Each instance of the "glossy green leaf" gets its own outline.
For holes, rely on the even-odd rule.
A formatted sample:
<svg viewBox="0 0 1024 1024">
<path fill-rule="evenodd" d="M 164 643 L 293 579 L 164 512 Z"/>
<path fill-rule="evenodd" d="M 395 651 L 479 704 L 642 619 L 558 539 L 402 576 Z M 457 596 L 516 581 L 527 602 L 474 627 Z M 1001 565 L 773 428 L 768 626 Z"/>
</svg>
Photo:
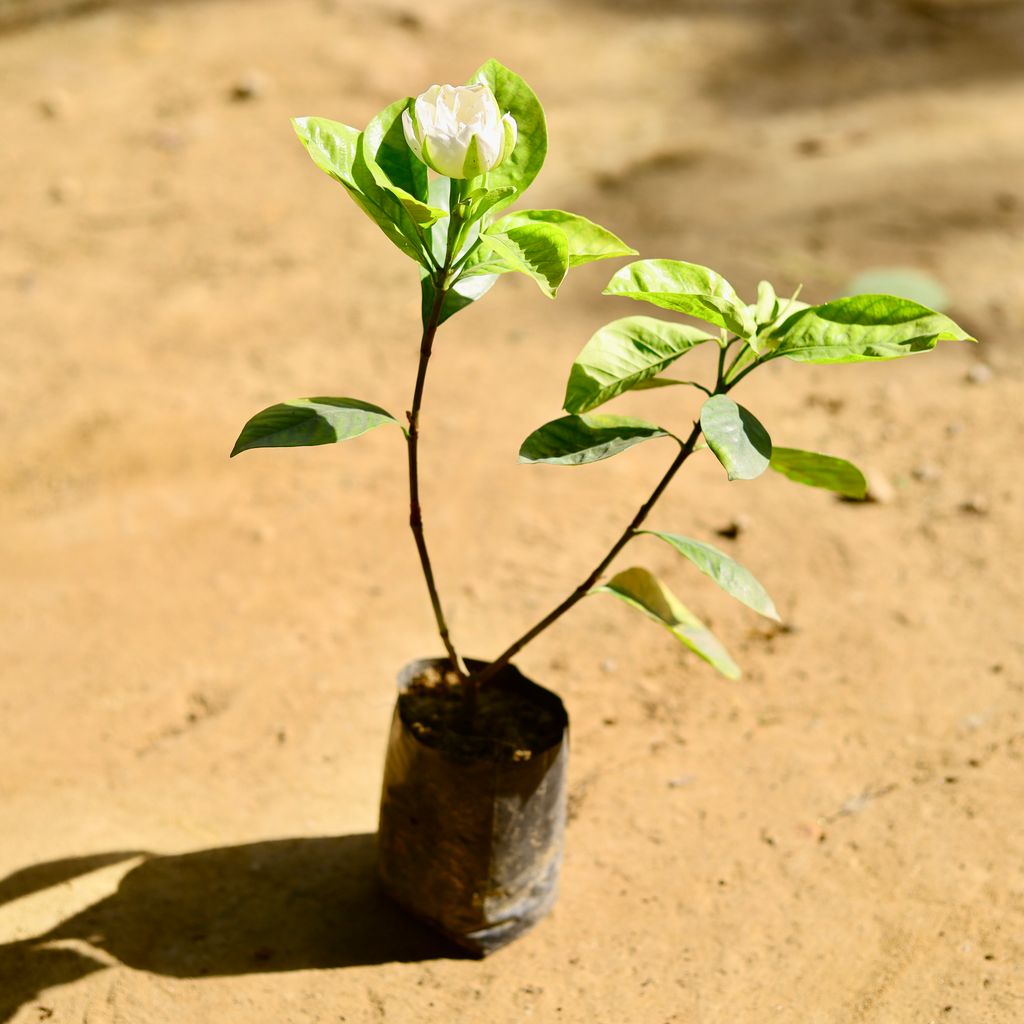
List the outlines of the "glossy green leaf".
<svg viewBox="0 0 1024 1024">
<path fill-rule="evenodd" d="M 231 452 L 231 457 L 247 449 L 267 447 L 312 446 L 333 443 L 353 438 L 385 423 L 397 423 L 394 417 L 378 406 L 351 398 L 318 397 L 307 399 L 300 399 L 274 405 L 257 414 L 246 423 Z"/>
<path fill-rule="evenodd" d="M 800 301 L 794 296 L 787 299 L 777 298 L 771 285 L 767 282 L 761 281 L 759 287 L 759 300 L 754 306 L 748 307 L 757 321 L 757 332 L 747 339 L 749 350 L 743 353 L 733 368 L 732 377 L 736 376 L 757 357 L 765 356 L 775 349 L 779 342 L 775 325 L 779 322 L 802 310 L 810 308 L 808 304 Z"/>
<path fill-rule="evenodd" d="M 666 628 L 680 641 L 729 679 L 739 679 L 741 671 L 721 643 L 701 621 L 681 603 L 669 589 L 644 568 L 634 567 L 619 573 L 606 584 L 595 588 L 590 593 L 610 593 Z"/>
<path fill-rule="evenodd" d="M 401 251 L 422 265 L 425 261 L 419 234 L 416 225 L 397 197 L 378 185 L 363 155 L 363 134 L 346 125 L 323 118 L 303 117 L 292 119 L 293 127 L 315 164 L 343 185 L 357 204 Z"/>
<path fill-rule="evenodd" d="M 696 345 L 712 339 L 711 335 L 694 327 L 645 316 L 635 316 L 617 320 L 602 327 L 590 338 L 571 368 L 564 403 L 565 411 L 573 413 L 586 412 L 647 381 Z"/>
<path fill-rule="evenodd" d="M 356 129 L 339 122 L 317 117 L 300 117 L 292 119 L 293 128 L 315 164 L 336 180 L 350 189 L 355 189 L 353 166 L 357 157 L 360 132 Z"/>
<path fill-rule="evenodd" d="M 774 288 L 770 282 L 763 280 L 758 283 L 757 294 L 757 300 L 753 307 L 752 312 L 758 326 L 772 323 L 778 314 L 779 310 L 779 302 Z"/>
<path fill-rule="evenodd" d="M 488 271 L 480 268 L 487 258 L 479 244 L 479 222 L 469 228 L 457 258 L 461 258 L 472 250 L 471 255 L 453 286 L 449 288 L 442 305 L 439 323 L 443 323 L 451 316 L 470 305 L 487 293 L 497 280 L 498 270 Z M 428 231 L 434 256 L 439 266 L 445 262 L 449 221 L 450 183 L 448 178 L 436 177 L 429 182 L 429 203 L 443 210 L 443 217 Z M 429 271 L 421 269 L 421 290 L 423 321 L 425 325 L 436 295 Z M 481 187 L 466 197 L 469 203 L 462 203 L 464 207 L 483 199 L 491 193 Z M 506 272 L 512 268 L 502 268 L 501 272 Z"/>
<path fill-rule="evenodd" d="M 494 223 L 494 229 L 501 230 L 537 223 L 554 225 L 565 233 L 568 245 L 570 266 L 576 266 L 602 259 L 635 255 L 637 251 L 628 246 L 613 233 L 582 216 L 555 209 L 519 210 L 506 215 Z"/>
<path fill-rule="evenodd" d="M 429 244 L 431 253 L 438 266 L 443 266 L 446 256 L 449 221 L 448 216 L 450 200 L 450 179 L 438 176 L 432 176 L 428 183 L 428 204 L 442 210 L 442 217 L 433 225 L 423 230 L 423 234 Z"/>
<path fill-rule="evenodd" d="M 703 404 L 700 417 L 701 428 L 709 446 L 727 471 L 729 480 L 747 480 L 756 478 L 768 468 L 772 450 L 771 440 L 766 430 L 750 412 L 724 395 L 714 395 Z"/>
<path fill-rule="evenodd" d="M 798 449 L 773 447 L 769 467 L 794 481 L 809 486 L 823 488 L 852 499 L 863 500 L 866 494 L 867 484 L 862 472 L 853 464 L 840 458 Z"/>
<path fill-rule="evenodd" d="M 513 186 L 506 186 L 499 188 L 483 188 L 477 189 L 464 198 L 461 204 L 464 219 L 471 223 L 482 218 L 491 211 L 494 207 L 506 204 L 514 199 L 517 191 Z"/>
<path fill-rule="evenodd" d="M 716 582 L 729 594 L 761 615 L 779 621 L 779 616 L 772 599 L 750 571 L 723 552 L 709 544 L 676 534 L 653 531 L 639 531 L 662 539 Z"/>
<path fill-rule="evenodd" d="M 775 341 L 773 356 L 785 356 L 796 361 L 820 364 L 892 359 L 932 349 L 938 341 L 949 340 L 975 341 L 967 333 L 949 318 L 911 300 L 882 295 L 858 295 L 807 308 L 788 317 L 772 334 Z"/>
<path fill-rule="evenodd" d="M 583 465 L 611 457 L 635 445 L 652 438 L 667 436 L 667 432 L 653 424 L 630 418 L 607 415 L 563 416 L 535 430 L 522 444 L 519 454 L 519 461 L 525 463 L 544 463 L 560 465 Z"/>
<path fill-rule="evenodd" d="M 411 150 L 405 138 L 402 122 L 402 114 L 413 101 L 409 97 L 391 104 L 372 119 L 363 133 L 363 154 L 368 168 L 376 184 L 396 198 L 414 222 L 422 227 L 428 227 L 445 215 L 447 211 L 429 204 L 427 167 Z"/>
<path fill-rule="evenodd" d="M 568 247 L 565 236 L 559 229 L 548 225 L 534 224 L 514 228 L 498 233 L 491 228 L 481 235 L 481 251 L 491 254 L 485 262 L 473 268 L 473 276 L 482 272 L 497 273 L 512 271 L 522 273 L 532 278 L 547 297 L 554 297 L 568 270 Z"/>
<path fill-rule="evenodd" d="M 450 317 L 473 303 L 487 293 L 497 280 L 498 274 L 487 274 L 459 279 L 447 292 L 443 300 L 438 323 L 443 323 Z M 423 322 L 426 323 L 433 306 L 436 295 L 435 288 L 430 273 L 421 270 L 421 299 Z"/>
<path fill-rule="evenodd" d="M 491 87 L 502 113 L 510 112 L 517 122 L 517 140 L 512 152 L 493 170 L 487 173 L 485 180 L 488 190 L 512 185 L 519 195 L 524 192 L 540 171 L 547 151 L 547 130 L 543 109 L 537 97 L 523 79 L 492 58 L 481 66 L 470 79 L 471 83 L 482 82 Z M 508 205 L 516 196 L 512 195 L 499 201 L 496 208 Z"/>
<path fill-rule="evenodd" d="M 631 390 L 638 391 L 659 389 L 674 386 L 691 386 L 701 390 L 705 390 L 703 386 L 696 382 L 663 377 L 659 376 L 645 379 L 640 381 L 632 386 Z"/>
<path fill-rule="evenodd" d="M 732 366 L 726 374 L 727 381 L 731 383 L 758 361 L 761 338 L 760 334 L 749 340 L 747 345 L 743 347 Z"/>
<path fill-rule="evenodd" d="M 357 158 L 352 168 L 359 193 L 355 198 L 362 196 L 362 204 L 364 209 L 392 241 L 424 266 L 426 262 L 421 250 L 426 246 L 425 230 L 429 229 L 428 225 L 418 225 L 395 189 L 384 188 L 379 185 L 366 155 L 367 142 L 365 135 L 361 135 Z M 404 240 L 404 245 L 399 242 L 399 238 Z"/>
<path fill-rule="evenodd" d="M 757 330 L 753 315 L 726 280 L 709 268 L 685 262 L 663 259 L 635 261 L 617 272 L 606 287 L 605 294 L 622 296 L 686 314 L 724 328 L 742 337 L 749 337 Z"/>
</svg>

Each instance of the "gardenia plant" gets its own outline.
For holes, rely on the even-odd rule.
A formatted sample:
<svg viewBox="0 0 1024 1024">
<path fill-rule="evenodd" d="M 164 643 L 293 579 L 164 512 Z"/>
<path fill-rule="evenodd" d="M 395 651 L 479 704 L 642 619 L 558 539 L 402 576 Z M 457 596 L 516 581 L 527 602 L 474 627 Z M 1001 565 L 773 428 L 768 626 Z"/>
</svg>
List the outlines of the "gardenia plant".
<svg viewBox="0 0 1024 1024">
<path fill-rule="evenodd" d="M 859 295 L 814 306 L 777 296 L 771 285 L 762 281 L 754 303 L 745 303 L 726 280 L 706 266 L 659 258 L 630 263 L 615 273 L 604 293 L 636 300 L 695 319 L 701 326 L 643 316 L 619 318 L 594 333 L 570 370 L 562 416 L 539 428 L 521 445 L 520 462 L 576 466 L 604 460 L 648 439 L 669 438 L 678 446 L 668 470 L 607 552 L 585 579 L 557 606 L 486 666 L 469 673 L 452 640 L 430 561 L 419 497 L 418 454 L 421 410 L 432 347 L 440 324 L 484 295 L 503 273 L 525 273 L 552 299 L 570 267 L 600 259 L 637 255 L 614 234 L 579 215 L 548 209 L 504 210 L 522 196 L 541 168 L 548 146 L 543 112 L 535 95 L 521 78 L 493 60 L 481 66 L 467 86 L 435 85 L 418 97 L 398 100 L 372 119 L 363 131 L 319 117 L 297 118 L 293 125 L 315 164 L 335 179 L 399 249 L 418 264 L 422 299 L 422 331 L 417 372 L 406 426 L 411 527 L 442 643 L 471 707 L 477 691 L 524 647 L 588 594 L 609 592 L 670 630 L 679 640 L 730 679 L 740 671 L 722 644 L 663 583 L 642 567 L 628 568 L 601 582 L 612 562 L 635 537 L 646 533 L 665 542 L 734 597 L 764 616 L 779 618 L 770 596 L 749 571 L 709 543 L 677 533 L 642 529 L 653 507 L 702 439 L 733 480 L 753 480 L 769 468 L 797 482 L 858 499 L 865 496 L 865 478 L 850 462 L 832 456 L 774 445 L 763 424 L 729 395 L 745 377 L 779 357 L 799 363 L 843 363 L 891 359 L 932 349 L 939 340 L 973 340 L 950 319 L 913 301 L 884 295 Z M 231 455 L 251 448 L 316 445 L 344 441 L 397 419 L 379 406 L 348 396 L 292 400 L 261 411 L 244 426 Z M 627 391 L 673 386 L 693 387 L 706 395 L 698 419 L 683 437 L 646 420 L 593 412 Z M 700 344 L 718 348 L 715 378 L 702 382 L 662 376 L 671 365 Z"/>
</svg>

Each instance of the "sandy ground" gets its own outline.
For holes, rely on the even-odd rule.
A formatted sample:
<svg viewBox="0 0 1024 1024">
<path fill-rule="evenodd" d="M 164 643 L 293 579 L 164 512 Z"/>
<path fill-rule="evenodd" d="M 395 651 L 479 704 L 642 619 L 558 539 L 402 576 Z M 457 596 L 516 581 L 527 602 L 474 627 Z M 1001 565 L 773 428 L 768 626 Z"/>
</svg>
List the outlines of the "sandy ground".
<svg viewBox="0 0 1024 1024">
<path fill-rule="evenodd" d="M 490 3 L 223 2 L 107 9 L 25 27 L 27 3 L 7 0 L 8 33 L 0 37 L 0 622 L 0 1019 L 29 1022 L 557 1022 L 681 1024 L 1011 1022 L 1024 1019 L 1024 684 L 1021 589 L 1024 296 L 1024 10 L 1012 2 Z M 409 404 L 418 327 L 415 271 L 301 151 L 286 117 L 309 112 L 360 124 L 396 96 L 462 78 L 491 54 L 523 73 L 548 107 L 553 146 L 530 205 L 572 208 L 609 225 L 644 253 L 712 264 L 748 291 L 762 275 L 822 300 L 867 265 L 908 264 L 935 274 L 982 343 L 883 366 L 816 368 L 774 364 L 739 390 L 780 443 L 845 454 L 889 479 L 890 503 L 852 506 L 775 478 L 730 485 L 710 455 L 693 460 L 652 523 L 726 545 L 766 583 L 791 628 L 771 629 L 650 539 L 624 556 L 663 574 L 733 649 L 746 675 L 729 684 L 616 601 L 590 599 L 520 656 L 521 668 L 563 694 L 573 718 L 572 812 L 561 903 L 536 931 L 483 963 L 457 959 L 379 900 L 370 885 L 382 753 L 399 666 L 438 647 L 408 532 L 400 436 L 383 429 L 345 447 L 226 455 L 242 421 L 266 403 L 309 394 L 352 394 L 397 410 Z M 670 453 L 655 443 L 585 470 L 517 466 L 518 441 L 558 411 L 568 364 L 597 325 L 639 308 L 598 294 L 614 265 L 577 270 L 554 305 L 525 280 L 508 279 L 442 331 L 424 413 L 424 466 L 428 532 L 461 647 L 492 656 L 584 576 L 661 473 Z M 631 396 L 618 407 L 683 426 L 696 400 L 672 391 Z M 747 526 L 734 542 L 714 534 L 740 515 Z M 256 96 L 238 103 L 230 93 L 255 73 Z"/>
</svg>

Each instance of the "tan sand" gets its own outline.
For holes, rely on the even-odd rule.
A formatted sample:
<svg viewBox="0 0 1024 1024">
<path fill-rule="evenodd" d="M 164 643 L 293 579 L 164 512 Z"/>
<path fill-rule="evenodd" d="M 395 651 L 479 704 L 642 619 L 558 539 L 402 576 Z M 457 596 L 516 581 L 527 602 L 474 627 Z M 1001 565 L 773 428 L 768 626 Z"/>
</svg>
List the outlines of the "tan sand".
<svg viewBox="0 0 1024 1024">
<path fill-rule="evenodd" d="M 98 1024 L 286 1024 L 306 1022 L 637 1024 L 1007 1024 L 1024 1019 L 1024 682 L 1021 590 L 1024 294 L 1024 14 L 1019 3 L 477 3 L 252 2 L 112 8 L 0 36 L 0 880 L 0 1019 Z M 889 481 L 891 502 L 853 506 L 778 478 L 730 484 L 709 454 L 695 459 L 651 522 L 723 545 L 770 589 L 789 627 L 782 632 L 742 608 L 653 539 L 638 540 L 620 561 L 659 571 L 732 648 L 746 675 L 730 684 L 616 601 L 589 599 L 521 656 L 520 666 L 564 696 L 573 718 L 572 812 L 561 902 L 533 933 L 483 963 L 452 959 L 368 891 L 383 749 L 398 668 L 439 648 L 409 534 L 401 436 L 383 428 L 345 447 L 226 455 L 243 421 L 271 401 L 317 394 L 354 395 L 398 411 L 408 407 L 418 334 L 416 271 L 301 151 L 286 118 L 313 113 L 361 124 L 394 97 L 466 75 L 492 54 L 526 76 L 548 108 L 553 145 L 529 203 L 577 210 L 607 224 L 644 253 L 712 264 L 750 294 L 761 275 L 820 301 L 868 265 L 916 265 L 947 285 L 954 315 L 985 342 L 886 365 L 812 368 L 776 363 L 738 390 L 780 443 L 847 455 Z M 516 465 L 519 440 L 558 411 L 569 363 L 597 325 L 640 308 L 599 294 L 615 264 L 576 270 L 553 305 L 525 279 L 507 280 L 441 332 L 423 419 L 427 529 L 458 642 L 472 656 L 493 656 L 585 576 L 671 458 L 660 442 L 579 471 Z M 684 429 L 697 409 L 696 392 L 631 395 L 617 407 Z M 715 535 L 739 516 L 745 528 L 732 542 Z"/>
</svg>

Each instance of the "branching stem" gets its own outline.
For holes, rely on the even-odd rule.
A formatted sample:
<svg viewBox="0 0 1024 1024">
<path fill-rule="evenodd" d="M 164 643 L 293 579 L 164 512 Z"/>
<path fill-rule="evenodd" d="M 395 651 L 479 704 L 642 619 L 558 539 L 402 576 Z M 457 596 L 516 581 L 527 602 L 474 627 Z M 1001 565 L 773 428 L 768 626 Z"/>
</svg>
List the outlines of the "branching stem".
<svg viewBox="0 0 1024 1024">
<path fill-rule="evenodd" d="M 425 539 L 419 495 L 418 472 L 419 419 L 427 371 L 434 338 L 440 322 L 445 298 L 474 246 L 456 262 L 466 226 L 457 212 L 462 182 L 452 179 L 449 203 L 450 214 L 444 263 L 431 275 L 434 291 L 432 306 L 424 321 L 418 370 L 407 432 L 410 500 L 410 523 L 430 597 L 440 637 L 450 660 L 462 683 L 466 716 L 472 717 L 480 687 L 494 677 L 526 646 L 590 593 L 606 569 L 634 536 L 682 466 L 693 453 L 702 432 L 699 420 L 695 421 L 687 438 L 679 442 L 679 452 L 648 498 L 640 507 L 620 536 L 586 578 L 558 605 L 485 667 L 474 673 L 467 672 L 453 644 L 440 600 Z M 733 380 L 728 380 L 740 362 L 743 352 L 726 368 L 728 350 L 738 338 L 723 340 L 719 353 L 714 389 L 692 382 L 710 396 L 726 393 L 761 361 L 742 368 Z"/>
<path fill-rule="evenodd" d="M 470 678 L 477 686 L 481 686 L 501 670 L 524 647 L 565 614 L 589 593 L 605 570 L 636 533 L 675 475 L 692 453 L 701 433 L 699 421 L 694 423 L 688 438 L 680 444 L 680 451 L 645 503 L 640 508 L 616 542 L 593 570 L 570 595 L 486 667 Z"/>
<path fill-rule="evenodd" d="M 699 420 L 694 423 L 688 438 L 680 442 L 680 451 L 651 494 L 604 557 L 580 585 L 561 603 L 511 645 L 489 665 L 469 677 L 469 685 L 481 686 L 499 672 L 520 651 L 590 593 L 601 576 L 614 559 L 636 534 L 657 502 L 682 466 L 694 451 L 702 432 Z M 700 387 L 710 395 L 726 394 L 738 380 L 757 365 L 757 361 L 734 380 L 727 382 L 728 372 L 725 368 L 727 351 L 738 338 L 721 347 L 718 360 L 717 377 L 713 390 Z"/>
</svg>

